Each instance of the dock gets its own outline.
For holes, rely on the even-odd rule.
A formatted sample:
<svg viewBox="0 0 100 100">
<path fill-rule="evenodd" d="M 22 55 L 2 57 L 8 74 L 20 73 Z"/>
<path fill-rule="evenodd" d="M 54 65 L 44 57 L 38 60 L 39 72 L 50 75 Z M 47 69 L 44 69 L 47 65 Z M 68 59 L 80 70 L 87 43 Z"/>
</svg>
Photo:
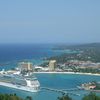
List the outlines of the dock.
<svg viewBox="0 0 100 100">
<path fill-rule="evenodd" d="M 64 94 L 68 94 L 78 96 L 80 96 L 80 94 L 69 92 L 66 90 L 71 90 L 69 91 L 74 90 L 74 89 L 58 89 L 46 87 L 41 87 L 41 89 L 51 91 L 60 93 Z M 76 87 L 75 89 L 76 90 Z"/>
</svg>

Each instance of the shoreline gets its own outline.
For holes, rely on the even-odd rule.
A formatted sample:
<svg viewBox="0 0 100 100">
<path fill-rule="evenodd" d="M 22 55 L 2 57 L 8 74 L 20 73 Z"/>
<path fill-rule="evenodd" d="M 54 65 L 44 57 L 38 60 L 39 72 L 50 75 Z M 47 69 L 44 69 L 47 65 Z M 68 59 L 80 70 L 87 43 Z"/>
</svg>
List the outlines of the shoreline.
<svg viewBox="0 0 100 100">
<path fill-rule="evenodd" d="M 83 75 L 89 75 L 96 76 L 100 76 L 100 74 L 87 73 L 83 73 L 75 72 L 34 72 L 32 73 L 39 74 L 70 74 Z"/>
</svg>

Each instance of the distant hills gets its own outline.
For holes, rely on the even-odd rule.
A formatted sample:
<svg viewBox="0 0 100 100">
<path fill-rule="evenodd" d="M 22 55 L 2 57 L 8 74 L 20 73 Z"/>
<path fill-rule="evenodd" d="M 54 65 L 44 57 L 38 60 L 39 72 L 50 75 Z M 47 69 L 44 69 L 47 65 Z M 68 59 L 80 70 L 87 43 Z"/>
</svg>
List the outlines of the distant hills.
<svg viewBox="0 0 100 100">
<path fill-rule="evenodd" d="M 57 50 L 70 49 L 75 49 L 88 48 L 100 48 L 100 43 L 86 43 L 88 44 L 84 43 L 86 44 L 81 44 L 69 45 L 64 45 L 66 44 L 57 46 L 54 48 L 53 49 L 53 50 Z"/>
<path fill-rule="evenodd" d="M 95 62 L 100 62 L 100 43 L 89 43 L 87 44 L 81 44 L 73 45 L 67 46 L 69 45 L 63 45 L 57 46 L 54 48 L 52 49 L 55 50 L 66 50 L 77 51 L 81 51 L 81 55 L 78 59 L 77 57 L 77 54 L 71 54 L 69 55 L 73 56 L 74 59 L 82 60 L 87 61 L 89 60 Z M 68 54 L 63 53 L 65 54 L 64 55 L 58 58 L 62 58 L 66 59 L 67 56 L 68 58 Z"/>
</svg>

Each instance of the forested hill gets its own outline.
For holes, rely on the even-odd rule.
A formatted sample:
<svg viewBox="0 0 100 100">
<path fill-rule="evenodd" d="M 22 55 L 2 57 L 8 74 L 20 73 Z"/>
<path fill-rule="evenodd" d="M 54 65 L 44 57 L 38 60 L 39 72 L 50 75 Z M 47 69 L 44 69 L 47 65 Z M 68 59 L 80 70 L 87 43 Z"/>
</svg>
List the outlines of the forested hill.
<svg viewBox="0 0 100 100">
<path fill-rule="evenodd" d="M 53 48 L 53 50 L 57 50 L 70 49 L 80 49 L 93 48 L 99 48 L 100 50 L 100 43 L 89 43 L 85 44 L 80 44 L 68 45 L 63 44 L 65 45 L 61 44 L 63 45 L 59 45 Z"/>
<path fill-rule="evenodd" d="M 53 57 L 56 58 L 62 59 L 63 58 L 65 62 L 66 60 L 65 59 L 69 60 L 67 59 L 68 58 L 72 58 L 73 56 L 73 59 L 77 60 L 81 60 L 88 61 L 89 60 L 95 62 L 100 62 L 100 43 L 88 43 L 90 44 L 86 44 L 74 45 L 61 45 L 54 48 L 52 49 L 55 50 L 67 50 L 76 51 L 80 51 L 82 52 L 78 54 L 80 54 L 80 56 L 77 56 L 77 54 L 68 54 L 64 53 L 64 54 L 58 57 Z M 52 57 L 51 59 L 53 59 Z M 69 57 L 70 56 L 72 57 Z M 69 59 L 70 60 L 72 59 Z"/>
</svg>

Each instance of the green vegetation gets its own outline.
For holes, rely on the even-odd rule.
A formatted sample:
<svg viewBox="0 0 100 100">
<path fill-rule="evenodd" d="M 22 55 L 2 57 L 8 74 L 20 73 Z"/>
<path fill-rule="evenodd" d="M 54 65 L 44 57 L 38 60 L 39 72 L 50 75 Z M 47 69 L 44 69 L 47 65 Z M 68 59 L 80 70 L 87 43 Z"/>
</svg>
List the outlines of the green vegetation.
<svg viewBox="0 0 100 100">
<path fill-rule="evenodd" d="M 16 94 L 0 94 L 0 100 L 24 100 L 20 98 L 21 97 L 16 96 Z"/>
<path fill-rule="evenodd" d="M 0 100 L 32 100 L 32 97 L 28 96 L 24 99 L 23 99 L 19 97 L 15 94 L 0 94 Z"/>
<path fill-rule="evenodd" d="M 58 62 L 62 62 L 63 63 L 69 60 L 73 60 L 88 61 L 89 60 L 93 62 L 100 62 L 100 43 L 93 43 L 89 44 L 77 45 L 66 46 L 64 45 L 53 48 L 53 50 L 66 50 L 77 51 L 81 51 L 81 52 L 66 54 L 68 53 L 62 54 L 62 55 L 49 58 L 50 59 L 54 59 L 58 61 Z"/>
<path fill-rule="evenodd" d="M 73 99 L 68 96 L 69 95 L 64 95 L 64 93 L 62 97 L 58 97 L 58 100 L 71 100 Z"/>
<path fill-rule="evenodd" d="M 45 62 L 41 64 L 40 65 L 40 66 L 47 67 L 49 63 L 50 62 Z"/>
<path fill-rule="evenodd" d="M 89 95 L 84 96 L 82 100 L 100 100 L 100 96 L 98 96 L 95 94 L 91 92 Z"/>
<path fill-rule="evenodd" d="M 86 95 L 81 99 L 83 100 L 100 100 L 100 96 L 98 96 L 94 93 L 91 92 L 90 94 Z M 58 100 L 74 100 L 67 95 L 62 95 L 64 96 L 58 97 Z"/>
<path fill-rule="evenodd" d="M 95 90 L 100 90 L 100 83 L 94 82 L 94 83 L 96 86 Z"/>
<path fill-rule="evenodd" d="M 93 74 L 97 73 L 100 74 L 100 70 L 96 69 L 88 68 L 83 69 L 81 68 L 76 68 L 78 69 L 74 68 L 73 71 L 76 72 L 89 73 L 95 73 Z"/>
</svg>

